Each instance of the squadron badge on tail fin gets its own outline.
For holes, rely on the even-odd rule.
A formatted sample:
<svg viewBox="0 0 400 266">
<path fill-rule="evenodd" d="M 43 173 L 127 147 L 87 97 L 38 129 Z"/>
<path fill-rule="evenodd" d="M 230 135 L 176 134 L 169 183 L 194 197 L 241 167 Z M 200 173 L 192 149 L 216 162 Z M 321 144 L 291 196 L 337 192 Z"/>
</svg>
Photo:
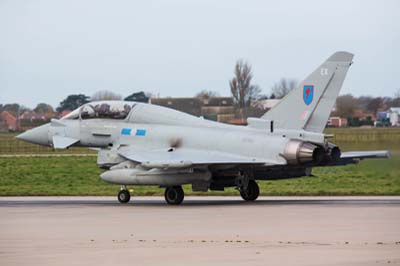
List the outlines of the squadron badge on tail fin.
<svg viewBox="0 0 400 266">
<path fill-rule="evenodd" d="M 314 86 L 312 85 L 304 85 L 303 90 L 303 98 L 304 102 L 306 105 L 310 105 L 313 99 L 314 91 Z"/>
</svg>

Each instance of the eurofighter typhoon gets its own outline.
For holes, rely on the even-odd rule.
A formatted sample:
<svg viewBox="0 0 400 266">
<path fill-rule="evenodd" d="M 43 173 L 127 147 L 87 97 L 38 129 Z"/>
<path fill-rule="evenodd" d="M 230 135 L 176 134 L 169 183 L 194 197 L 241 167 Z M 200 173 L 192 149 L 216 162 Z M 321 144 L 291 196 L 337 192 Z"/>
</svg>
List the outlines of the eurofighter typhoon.
<svg viewBox="0 0 400 266">
<path fill-rule="evenodd" d="M 59 149 L 63 149 L 74 146 L 98 148 L 97 165 L 106 171 L 99 176 L 106 182 L 122 185 L 118 195 L 119 202 L 126 203 L 130 200 L 129 185 L 152 185 L 165 188 L 165 199 L 168 204 L 176 205 L 182 203 L 184 196 L 182 185 L 191 184 L 193 191 L 223 190 L 227 187 L 236 187 L 245 201 L 255 201 L 259 195 L 258 180 L 273 180 L 309 176 L 313 167 L 345 165 L 356 163 L 365 158 L 389 158 L 389 151 L 375 151 L 341 152 L 339 147 L 328 141 L 331 136 L 323 133 L 328 119 L 354 55 L 347 52 L 336 52 L 330 57 L 275 106 L 260 118 L 248 118 L 246 126 L 230 125 L 207 120 L 164 107 L 149 104 L 120 101 L 104 101 L 87 103 L 59 120 L 53 118 L 51 122 L 18 135 L 18 139 Z"/>
</svg>

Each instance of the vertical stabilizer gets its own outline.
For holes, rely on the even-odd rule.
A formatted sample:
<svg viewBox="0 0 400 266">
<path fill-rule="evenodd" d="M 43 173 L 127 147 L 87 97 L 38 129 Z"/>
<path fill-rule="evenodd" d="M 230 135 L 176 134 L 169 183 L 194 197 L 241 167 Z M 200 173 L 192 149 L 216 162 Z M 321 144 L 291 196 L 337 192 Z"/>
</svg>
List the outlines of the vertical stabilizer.
<svg viewBox="0 0 400 266">
<path fill-rule="evenodd" d="M 282 99 L 278 104 L 261 117 L 264 119 L 273 120 L 277 128 L 288 129 L 304 130 L 321 133 L 325 127 L 331 111 L 341 88 L 348 69 L 352 62 L 353 54 L 346 52 L 336 52 L 330 57 L 303 81 L 301 82 L 299 86 Z"/>
</svg>

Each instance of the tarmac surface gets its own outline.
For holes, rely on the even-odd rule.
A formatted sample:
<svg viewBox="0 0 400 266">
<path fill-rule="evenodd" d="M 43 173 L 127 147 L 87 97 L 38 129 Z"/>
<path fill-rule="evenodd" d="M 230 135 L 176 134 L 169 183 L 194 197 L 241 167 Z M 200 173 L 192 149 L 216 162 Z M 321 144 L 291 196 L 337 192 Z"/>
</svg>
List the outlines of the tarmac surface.
<svg viewBox="0 0 400 266">
<path fill-rule="evenodd" d="M 239 197 L 187 197 L 181 206 L 168 206 L 161 197 L 132 197 L 130 204 L 120 205 L 114 197 L 0 197 L 0 265 L 192 265 L 400 265 L 400 197 L 262 197 L 254 203 L 243 202 Z"/>
</svg>

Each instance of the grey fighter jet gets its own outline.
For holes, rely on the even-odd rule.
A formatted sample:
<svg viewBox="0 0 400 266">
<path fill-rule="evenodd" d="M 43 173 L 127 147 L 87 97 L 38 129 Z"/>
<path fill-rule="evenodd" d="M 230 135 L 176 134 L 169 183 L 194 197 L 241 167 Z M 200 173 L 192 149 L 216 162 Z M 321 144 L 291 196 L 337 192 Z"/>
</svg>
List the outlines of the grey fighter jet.
<svg viewBox="0 0 400 266">
<path fill-rule="evenodd" d="M 152 185 L 165 188 L 165 199 L 168 204 L 176 205 L 182 203 L 184 196 L 182 185 L 191 183 L 193 191 L 223 190 L 227 187 L 236 187 L 245 201 L 255 201 L 260 194 L 256 180 L 271 180 L 309 176 L 313 167 L 353 164 L 365 158 L 389 158 L 389 151 L 373 151 L 341 152 L 339 147 L 328 141 L 331 136 L 324 134 L 324 129 L 349 67 L 352 63 L 353 54 L 346 52 L 336 52 L 331 56 L 274 107 L 260 118 L 247 118 L 248 126 L 235 126 L 207 120 L 164 107 L 148 104 L 119 101 L 104 101 L 87 103 L 59 120 L 54 119 L 49 123 L 20 134 L 17 138 L 30 142 L 62 149 L 74 146 L 98 148 L 97 164 L 106 171 L 100 175 L 101 179 L 107 182 L 122 185 L 117 198 L 122 203 L 127 203 L 131 197 L 126 185 Z"/>
</svg>

